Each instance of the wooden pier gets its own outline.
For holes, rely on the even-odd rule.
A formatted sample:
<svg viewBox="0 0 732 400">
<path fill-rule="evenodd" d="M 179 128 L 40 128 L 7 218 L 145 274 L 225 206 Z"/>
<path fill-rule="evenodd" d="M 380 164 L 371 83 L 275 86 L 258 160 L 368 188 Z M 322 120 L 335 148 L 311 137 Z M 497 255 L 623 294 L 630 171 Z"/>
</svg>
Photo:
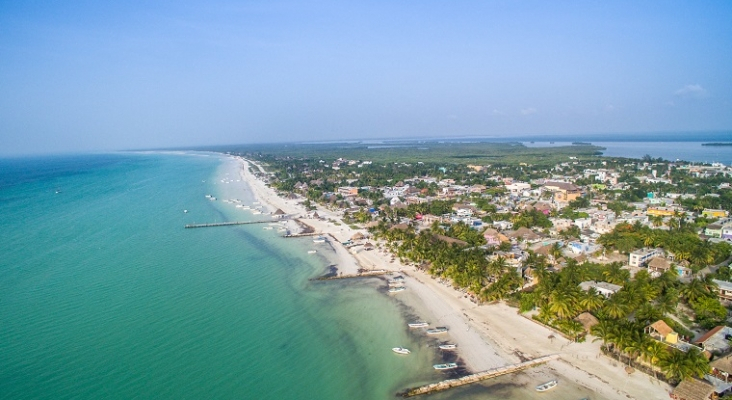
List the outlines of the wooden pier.
<svg viewBox="0 0 732 400">
<path fill-rule="evenodd" d="M 284 220 L 282 219 L 272 219 L 274 220 L 251 221 L 238 221 L 224 222 L 212 223 L 192 224 L 188 224 L 183 228 L 188 229 L 198 228 L 213 227 L 229 226 L 238 225 L 258 224 L 269 223 L 275 223 Z"/>
<path fill-rule="evenodd" d="M 399 395 L 403 397 L 411 397 L 446 390 L 452 388 L 474 383 L 484 380 L 512 373 L 542 364 L 560 358 L 557 354 L 537 358 L 524 362 L 500 367 L 455 379 L 451 379 L 415 388 L 409 389 Z"/>
<path fill-rule="evenodd" d="M 303 233 L 289 234 L 282 236 L 285 238 L 295 238 L 299 237 L 316 236 L 320 236 L 323 234 L 319 233 L 309 232 L 307 233 Z"/>
<path fill-rule="evenodd" d="M 382 270 L 373 270 L 371 271 L 367 271 L 360 273 L 355 274 L 337 275 L 318 277 L 313 280 L 330 280 L 345 279 L 354 278 L 369 277 L 385 275 L 394 273 L 392 271 Z"/>
</svg>

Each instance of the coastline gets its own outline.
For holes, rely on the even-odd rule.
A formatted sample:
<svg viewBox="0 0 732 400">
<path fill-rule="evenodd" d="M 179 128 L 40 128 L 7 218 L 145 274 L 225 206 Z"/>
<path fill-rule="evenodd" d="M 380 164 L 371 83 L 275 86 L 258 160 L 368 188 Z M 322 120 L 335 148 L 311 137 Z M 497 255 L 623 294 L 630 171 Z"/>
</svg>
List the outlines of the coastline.
<svg viewBox="0 0 732 400">
<path fill-rule="evenodd" d="M 318 234 L 332 236 L 338 243 L 331 243 L 337 262 L 338 273 L 356 274 L 359 269 L 384 269 L 404 275 L 407 290 L 395 296 L 418 314 L 418 319 L 430 322 L 431 326 L 449 326 L 449 340 L 458 345 L 459 360 L 472 372 L 478 372 L 530 358 L 553 354 L 561 355 L 559 359 L 517 375 L 515 381 L 528 387 L 555 378 L 565 382 L 570 382 L 582 389 L 578 393 L 593 393 L 607 399 L 648 398 L 665 398 L 671 387 L 641 373 L 627 374 L 621 364 L 600 354 L 600 342 L 573 343 L 520 315 L 513 309 L 503 304 L 479 305 L 471 302 L 464 294 L 416 269 L 402 264 L 396 258 L 392 263 L 390 254 L 376 249 L 364 250 L 362 245 L 346 248 L 340 244 L 362 230 L 354 230 L 348 226 L 334 223 L 337 217 L 321 207 L 316 210 L 322 219 L 303 219 Z M 232 156 L 240 164 L 239 175 L 259 202 L 271 212 L 280 209 L 293 218 L 303 217 L 307 211 L 297 201 L 281 198 L 261 180 L 256 178 L 249 170 L 250 166 L 264 172 L 263 168 L 252 161 Z M 565 398 L 554 396 L 556 392 L 541 394 L 544 399 Z M 533 386 L 530 393 L 526 398 L 533 398 Z"/>
</svg>

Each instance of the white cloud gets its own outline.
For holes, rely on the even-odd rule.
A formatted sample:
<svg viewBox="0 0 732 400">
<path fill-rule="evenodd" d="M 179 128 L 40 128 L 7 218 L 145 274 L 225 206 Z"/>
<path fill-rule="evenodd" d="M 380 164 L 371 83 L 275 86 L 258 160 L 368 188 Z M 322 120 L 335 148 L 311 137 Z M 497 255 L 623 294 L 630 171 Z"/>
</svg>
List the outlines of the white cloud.
<svg viewBox="0 0 732 400">
<path fill-rule="evenodd" d="M 505 113 L 504 112 L 497 109 L 493 109 L 492 111 L 493 115 L 505 115 Z"/>
<path fill-rule="evenodd" d="M 708 97 L 708 91 L 698 84 L 689 84 L 680 89 L 675 92 L 675 95 L 686 98 L 694 98 L 698 99 Z"/>
<path fill-rule="evenodd" d="M 531 115 L 536 113 L 537 111 L 535 108 L 531 107 L 523 109 L 520 111 L 522 115 Z"/>
<path fill-rule="evenodd" d="M 608 112 L 612 112 L 616 110 L 616 107 L 613 105 L 609 104 L 605 106 L 604 111 L 610 113 Z"/>
</svg>

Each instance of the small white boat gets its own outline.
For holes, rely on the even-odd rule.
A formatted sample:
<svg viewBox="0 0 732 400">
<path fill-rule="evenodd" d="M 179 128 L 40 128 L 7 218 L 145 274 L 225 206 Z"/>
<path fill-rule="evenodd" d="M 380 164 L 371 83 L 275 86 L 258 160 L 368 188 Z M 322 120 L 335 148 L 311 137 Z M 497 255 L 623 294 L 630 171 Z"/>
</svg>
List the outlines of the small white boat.
<svg viewBox="0 0 732 400">
<path fill-rule="evenodd" d="M 447 327 L 435 327 L 437 328 L 427 330 L 426 333 L 429 334 L 438 334 L 445 333 L 449 330 L 448 329 Z"/>
<path fill-rule="evenodd" d="M 558 385 L 558 381 L 556 380 L 552 380 L 547 382 L 540 385 L 536 386 L 536 391 L 541 392 L 543 392 L 551 389 L 557 386 Z"/>
<path fill-rule="evenodd" d="M 266 226 L 262 228 L 265 230 L 273 230 L 273 227 L 269 226 Z"/>
<path fill-rule="evenodd" d="M 318 251 L 314 250 L 310 250 L 309 249 L 308 254 L 314 254 Z"/>
<path fill-rule="evenodd" d="M 402 347 L 394 347 L 396 348 L 392 348 L 392 351 L 398 354 L 402 354 L 407 355 L 405 354 L 410 354 L 410 350 L 407 349 Z"/>
<path fill-rule="evenodd" d="M 394 287 L 389 289 L 388 292 L 391 293 L 395 293 L 400 292 L 406 290 L 406 287 L 402 286 L 398 286 L 400 287 Z"/>
<path fill-rule="evenodd" d="M 252 214 L 257 215 L 258 215 L 263 213 L 259 210 L 252 210 Z"/>
<path fill-rule="evenodd" d="M 447 343 L 449 344 L 444 344 L 437 346 L 442 350 L 451 350 L 456 349 L 457 345 L 455 344 L 451 344 Z"/>
<path fill-rule="evenodd" d="M 437 370 L 445 370 L 454 369 L 458 367 L 459 366 L 455 363 L 446 363 L 442 364 L 437 364 L 433 365 L 433 368 Z"/>
<path fill-rule="evenodd" d="M 327 240 L 325 236 L 319 236 L 313 239 L 314 244 L 315 243 L 323 243 Z"/>
<path fill-rule="evenodd" d="M 189 210 L 185 209 L 184 208 L 183 213 L 188 213 L 188 211 Z"/>
<path fill-rule="evenodd" d="M 430 325 L 426 322 L 418 321 L 414 321 L 416 322 L 408 323 L 408 327 L 413 328 L 420 328 L 429 326 Z"/>
</svg>

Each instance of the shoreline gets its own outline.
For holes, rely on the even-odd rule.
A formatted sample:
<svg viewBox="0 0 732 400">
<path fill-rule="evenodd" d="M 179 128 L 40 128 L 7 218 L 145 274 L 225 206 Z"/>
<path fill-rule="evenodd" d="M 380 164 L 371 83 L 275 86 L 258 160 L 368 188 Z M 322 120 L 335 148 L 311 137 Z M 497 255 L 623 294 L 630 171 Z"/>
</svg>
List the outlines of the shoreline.
<svg viewBox="0 0 732 400">
<path fill-rule="evenodd" d="M 339 243 L 328 242 L 336 254 L 338 273 L 355 274 L 361 269 L 384 269 L 405 275 L 406 291 L 392 295 L 419 314 L 419 319 L 429 322 L 431 326 L 449 326 L 449 341 L 458 345 L 457 356 L 472 373 L 547 355 L 558 354 L 561 358 L 523 373 L 532 378 L 525 386 L 557 378 L 561 381 L 570 382 L 606 399 L 649 398 L 666 398 L 671 387 L 642 373 L 626 374 L 623 365 L 601 354 L 599 342 L 574 343 L 535 323 L 504 304 L 479 305 L 472 302 L 465 294 L 413 267 L 404 265 L 397 259 L 391 260 L 391 255 L 378 249 L 364 250 L 362 245 L 346 248 L 341 244 L 358 232 L 365 233 L 363 229 L 355 230 L 343 224 L 333 224 L 339 217 L 319 206 L 317 210 L 322 219 L 303 219 L 316 233 L 329 236 Z M 284 199 L 249 171 L 250 166 L 264 172 L 263 168 L 252 161 L 232 156 L 240 164 L 239 175 L 259 202 L 271 212 L 280 209 L 293 219 L 303 217 L 306 211 L 298 200 Z M 551 393 L 545 393 L 541 398 L 554 399 Z M 436 337 L 443 342 L 448 337 Z"/>
</svg>

